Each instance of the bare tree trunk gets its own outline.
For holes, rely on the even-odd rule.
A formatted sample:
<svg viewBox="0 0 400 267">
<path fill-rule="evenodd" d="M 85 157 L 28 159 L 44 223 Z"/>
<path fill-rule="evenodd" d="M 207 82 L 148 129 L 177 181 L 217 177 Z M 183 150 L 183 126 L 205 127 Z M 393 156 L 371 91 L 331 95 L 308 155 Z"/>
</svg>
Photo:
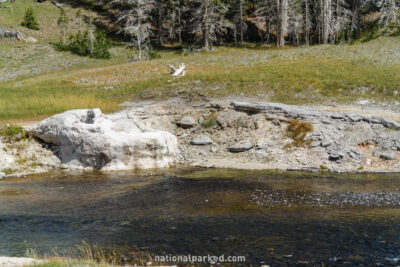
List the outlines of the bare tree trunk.
<svg viewBox="0 0 400 267">
<path fill-rule="evenodd" d="M 179 2 L 178 13 L 178 26 L 179 24 L 178 33 L 179 44 L 182 45 L 182 32 L 181 17 L 181 7 Z"/>
<path fill-rule="evenodd" d="M 288 0 L 282 0 L 281 6 L 280 25 L 280 46 L 283 47 L 285 46 L 285 29 L 287 22 L 287 14 L 288 4 Z"/>
<path fill-rule="evenodd" d="M 203 25 L 203 48 L 207 50 L 209 49 L 209 27 L 208 23 L 209 17 L 208 19 L 209 13 L 208 15 L 209 4 L 209 0 L 206 0 L 206 2 L 204 8 Z"/>
<path fill-rule="evenodd" d="M 280 4 L 280 0 L 276 0 L 276 37 L 277 47 L 281 47 L 282 46 L 281 41 L 281 13 Z"/>
<path fill-rule="evenodd" d="M 268 16 L 265 17 L 266 31 L 266 43 L 268 43 L 270 38 L 269 39 L 270 31 L 271 24 L 268 17 Z"/>
<path fill-rule="evenodd" d="M 396 12 L 395 10 L 396 2 L 393 0 L 389 0 L 389 22 L 397 22 Z"/>
<path fill-rule="evenodd" d="M 323 44 L 327 44 L 329 39 L 329 25 L 331 18 L 331 9 L 330 0 L 323 0 L 323 17 L 323 31 L 322 29 L 323 35 Z"/>
<path fill-rule="evenodd" d="M 339 6 L 339 0 L 336 0 L 336 19 L 338 22 L 340 14 L 339 11 L 340 13 Z M 337 30 L 335 30 L 336 36 L 335 41 L 338 42 L 339 40 L 339 31 Z"/>
<path fill-rule="evenodd" d="M 240 0 L 240 35 L 241 45 L 243 45 L 244 37 L 243 20 L 243 0 Z"/>
<path fill-rule="evenodd" d="M 235 46 L 237 47 L 238 46 L 237 41 L 237 26 L 235 25 L 233 26 L 234 30 L 234 38 Z"/>
<path fill-rule="evenodd" d="M 163 16 L 163 9 L 162 4 L 160 1 L 158 4 L 158 40 L 159 46 L 162 46 L 162 32 Z"/>
<path fill-rule="evenodd" d="M 309 46 L 310 33 L 310 29 L 309 12 L 309 0 L 305 0 L 305 4 L 306 12 L 305 10 L 306 15 L 305 22 L 305 37 L 306 45 Z"/>
<path fill-rule="evenodd" d="M 356 35 L 358 35 L 360 27 L 361 14 L 361 1 L 359 0 L 355 0 L 353 1 L 352 12 L 351 31 Z"/>
<path fill-rule="evenodd" d="M 169 33 L 169 37 L 170 41 L 174 42 L 175 40 L 175 15 L 176 17 L 175 10 L 175 6 L 173 6 L 173 8 L 170 20 L 171 20 L 170 22 Z"/>
<path fill-rule="evenodd" d="M 142 53 L 141 40 L 140 40 L 141 38 L 140 33 L 138 33 L 137 38 L 137 44 L 139 52 L 138 61 L 142 60 Z M 138 16 L 138 29 L 142 28 L 141 27 L 141 21 L 142 19 L 139 12 L 137 12 Z"/>
</svg>

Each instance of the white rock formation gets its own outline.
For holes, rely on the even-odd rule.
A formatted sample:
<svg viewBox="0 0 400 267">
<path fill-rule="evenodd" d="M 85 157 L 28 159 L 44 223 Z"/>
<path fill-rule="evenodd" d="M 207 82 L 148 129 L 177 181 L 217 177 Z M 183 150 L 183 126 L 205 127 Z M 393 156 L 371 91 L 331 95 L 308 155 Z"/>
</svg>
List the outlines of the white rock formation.
<svg viewBox="0 0 400 267">
<path fill-rule="evenodd" d="M 31 258 L 21 257 L 10 257 L 0 256 L 0 266 L 9 267 L 16 267 L 29 266 L 31 265 L 44 263 L 44 260 L 40 260 Z"/>
<path fill-rule="evenodd" d="M 14 160 L 13 156 L 8 153 L 6 147 L 2 143 L 0 139 L 0 173 L 2 169 L 10 168 L 9 167 L 14 161 Z M 0 174 L 1 176 L 1 172 Z"/>
<path fill-rule="evenodd" d="M 122 112 L 110 115 L 105 115 L 101 113 L 100 109 L 86 109 L 82 110 L 72 110 L 56 115 L 44 120 L 34 127 L 31 131 L 34 135 L 45 142 L 58 146 L 58 154 L 64 166 L 71 168 L 90 168 L 106 170 L 117 170 L 138 169 L 159 168 L 168 167 L 174 164 L 177 154 L 177 138 L 172 134 L 165 131 L 146 129 L 137 117 L 129 115 L 129 112 Z"/>
</svg>

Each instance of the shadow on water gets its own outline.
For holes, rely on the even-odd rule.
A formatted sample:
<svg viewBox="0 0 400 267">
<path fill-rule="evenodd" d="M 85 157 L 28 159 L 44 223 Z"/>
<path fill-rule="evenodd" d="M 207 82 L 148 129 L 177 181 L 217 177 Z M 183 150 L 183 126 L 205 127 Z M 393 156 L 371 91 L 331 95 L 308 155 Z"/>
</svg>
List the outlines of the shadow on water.
<svg viewBox="0 0 400 267">
<path fill-rule="evenodd" d="M 97 244 L 107 250 L 119 252 L 128 262 L 134 251 L 144 251 L 152 255 L 222 255 L 246 256 L 246 264 L 321 264 L 327 265 L 356 264 L 396 264 L 400 253 L 400 174 L 337 174 L 215 170 L 167 170 L 152 172 L 125 172 L 105 173 L 95 172 L 73 173 L 59 173 L 21 178 L 13 178 L 0 181 L 0 255 L 23 256 L 27 249 L 33 248 L 42 253 L 67 252 L 84 240 L 89 243 Z"/>
</svg>

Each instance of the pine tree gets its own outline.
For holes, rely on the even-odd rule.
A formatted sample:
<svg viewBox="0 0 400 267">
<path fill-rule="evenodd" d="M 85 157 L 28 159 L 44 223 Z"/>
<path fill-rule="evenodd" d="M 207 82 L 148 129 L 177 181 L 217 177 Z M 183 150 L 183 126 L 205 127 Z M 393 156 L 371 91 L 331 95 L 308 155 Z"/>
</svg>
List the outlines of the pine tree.
<svg viewBox="0 0 400 267">
<path fill-rule="evenodd" d="M 38 24 L 34 15 L 33 9 L 34 8 L 30 7 L 26 9 L 23 22 L 20 24 L 23 26 L 30 29 L 35 30 L 39 30 L 39 24 Z"/>
</svg>

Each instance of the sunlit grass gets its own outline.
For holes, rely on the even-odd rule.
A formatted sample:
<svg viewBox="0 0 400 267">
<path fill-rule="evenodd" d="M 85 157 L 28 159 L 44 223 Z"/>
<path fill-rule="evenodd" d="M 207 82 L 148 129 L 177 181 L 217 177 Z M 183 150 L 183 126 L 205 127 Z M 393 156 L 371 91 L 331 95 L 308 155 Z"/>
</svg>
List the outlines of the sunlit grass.
<svg viewBox="0 0 400 267">
<path fill-rule="evenodd" d="M 361 98 L 379 101 L 400 101 L 400 56 L 396 57 L 400 50 L 399 38 L 382 38 L 368 43 L 353 45 L 329 45 L 310 47 L 288 48 L 283 50 L 262 48 L 253 49 L 219 48 L 212 52 L 204 52 L 185 57 L 174 51 L 161 51 L 161 59 L 139 62 L 129 62 L 129 57 L 132 52 L 126 49 L 120 48 L 111 61 L 83 61 L 76 63 L 76 56 L 68 55 L 64 60 L 74 62 L 70 67 L 35 75 L 23 75 L 11 80 L 0 82 L 0 120 L 23 118 L 32 118 L 56 113 L 75 108 L 85 108 L 100 107 L 105 113 L 117 110 L 121 102 L 145 99 L 164 99 L 170 97 L 201 94 L 208 97 L 245 96 L 255 96 L 259 99 L 294 104 L 320 104 L 334 102 L 344 103 L 354 101 Z M 176 65 L 182 62 L 187 65 L 187 73 L 185 77 L 171 79 L 168 64 Z M 24 58 L 14 64 L 23 67 L 28 59 Z"/>
</svg>

